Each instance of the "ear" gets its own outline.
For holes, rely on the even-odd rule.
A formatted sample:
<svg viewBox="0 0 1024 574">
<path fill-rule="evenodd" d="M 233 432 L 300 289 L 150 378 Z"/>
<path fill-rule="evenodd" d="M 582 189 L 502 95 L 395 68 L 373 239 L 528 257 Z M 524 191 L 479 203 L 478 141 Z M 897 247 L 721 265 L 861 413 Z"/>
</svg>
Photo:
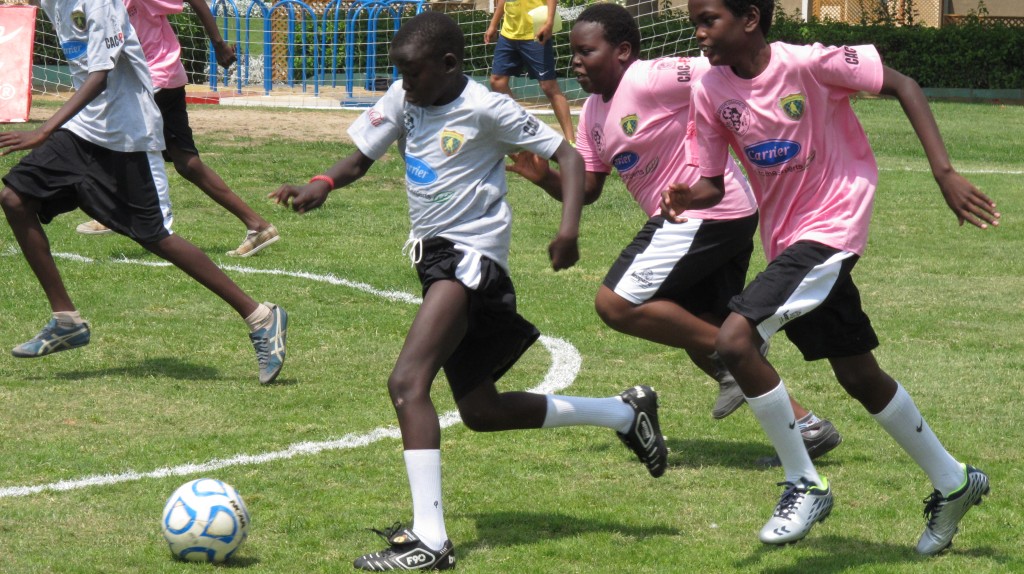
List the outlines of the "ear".
<svg viewBox="0 0 1024 574">
<path fill-rule="evenodd" d="M 629 42 L 623 41 L 616 48 L 616 57 L 618 61 L 623 62 L 627 62 L 636 56 L 632 53 L 632 47 Z"/>
<path fill-rule="evenodd" d="M 743 27 L 745 32 L 750 33 L 755 31 L 760 28 L 761 13 L 758 7 L 751 5 L 743 17 Z"/>
<path fill-rule="evenodd" d="M 461 71 L 461 62 L 453 53 L 446 53 L 442 59 L 445 71 L 445 73 L 456 73 Z"/>
</svg>

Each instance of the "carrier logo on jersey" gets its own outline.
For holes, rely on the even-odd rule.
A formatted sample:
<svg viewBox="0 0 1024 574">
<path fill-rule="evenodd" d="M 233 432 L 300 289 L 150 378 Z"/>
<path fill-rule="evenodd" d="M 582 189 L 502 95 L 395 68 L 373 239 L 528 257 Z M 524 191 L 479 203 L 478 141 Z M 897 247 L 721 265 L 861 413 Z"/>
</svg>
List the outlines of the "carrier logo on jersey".
<svg viewBox="0 0 1024 574">
<path fill-rule="evenodd" d="M 85 31 L 87 24 L 86 16 L 83 10 L 74 10 L 71 15 L 71 20 L 74 27 L 80 31 Z"/>
<path fill-rule="evenodd" d="M 739 135 L 745 134 L 748 130 L 751 118 L 751 114 L 746 104 L 740 100 L 733 99 L 725 102 L 718 108 L 717 113 L 720 122 L 728 129 Z"/>
<path fill-rule="evenodd" d="M 61 48 L 64 53 L 67 60 L 74 60 L 79 58 L 85 56 L 87 48 L 86 42 L 81 41 L 69 41 L 61 44 Z"/>
<path fill-rule="evenodd" d="M 410 156 L 406 156 L 406 175 L 408 180 L 413 183 L 421 185 L 426 185 L 432 183 L 437 180 L 437 174 L 428 164 L 417 158 Z"/>
<path fill-rule="evenodd" d="M 441 137 L 441 147 L 446 156 L 451 156 L 457 153 L 461 148 L 464 142 L 464 135 L 458 132 L 443 129 Z"/>
<path fill-rule="evenodd" d="M 638 128 L 638 114 L 630 114 L 620 119 L 620 125 L 625 135 L 632 137 L 636 132 Z"/>
<path fill-rule="evenodd" d="M 762 167 L 770 167 L 782 164 L 790 161 L 795 158 L 801 149 L 801 145 L 795 141 L 772 139 L 774 140 L 767 140 L 748 146 L 744 149 L 744 153 L 749 160 L 756 165 Z"/>
<path fill-rule="evenodd" d="M 613 166 L 621 173 L 627 172 L 638 164 L 641 156 L 631 151 L 624 151 L 614 156 L 612 160 Z"/>
<path fill-rule="evenodd" d="M 804 114 L 805 110 L 805 95 L 797 93 L 789 95 L 780 99 L 779 104 L 788 117 L 793 120 L 800 120 Z"/>
</svg>

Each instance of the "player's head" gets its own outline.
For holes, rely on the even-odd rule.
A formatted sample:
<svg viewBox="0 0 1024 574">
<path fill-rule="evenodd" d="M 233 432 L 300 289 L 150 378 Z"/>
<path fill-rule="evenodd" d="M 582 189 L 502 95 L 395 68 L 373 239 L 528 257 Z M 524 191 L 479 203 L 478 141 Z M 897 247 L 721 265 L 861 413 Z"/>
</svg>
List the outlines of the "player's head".
<svg viewBox="0 0 1024 574">
<path fill-rule="evenodd" d="M 626 9 L 616 4 L 608 3 L 598 3 L 590 6 L 579 15 L 570 33 L 570 45 L 573 55 L 571 63 L 580 85 L 585 91 L 611 97 L 626 69 L 639 57 L 640 35 L 636 22 Z"/>
<path fill-rule="evenodd" d="M 689 17 L 695 28 L 695 36 L 701 48 L 714 65 L 731 65 L 750 54 L 749 46 L 763 44 L 770 29 L 775 0 L 688 0 Z"/>
<path fill-rule="evenodd" d="M 407 101 L 415 105 L 429 106 L 447 103 L 458 95 L 465 83 L 462 71 L 465 41 L 462 29 L 444 13 L 427 11 L 417 15 L 403 24 L 393 38 L 389 55 L 391 60 L 402 76 Z"/>
</svg>

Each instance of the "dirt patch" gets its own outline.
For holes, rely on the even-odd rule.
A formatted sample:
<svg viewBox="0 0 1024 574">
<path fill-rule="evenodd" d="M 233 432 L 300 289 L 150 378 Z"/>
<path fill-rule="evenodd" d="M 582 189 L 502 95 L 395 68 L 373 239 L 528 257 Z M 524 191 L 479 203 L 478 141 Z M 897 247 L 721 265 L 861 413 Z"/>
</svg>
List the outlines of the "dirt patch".
<svg viewBox="0 0 1024 574">
<path fill-rule="evenodd" d="M 197 133 L 208 135 L 221 134 L 261 141 L 272 139 L 285 139 L 301 141 L 318 141 L 351 142 L 346 130 L 358 116 L 360 112 L 341 110 L 291 109 L 260 107 L 246 107 L 215 105 L 188 105 L 191 128 Z M 30 121 L 45 121 L 56 111 L 55 107 L 33 105 L 30 115 Z"/>
</svg>

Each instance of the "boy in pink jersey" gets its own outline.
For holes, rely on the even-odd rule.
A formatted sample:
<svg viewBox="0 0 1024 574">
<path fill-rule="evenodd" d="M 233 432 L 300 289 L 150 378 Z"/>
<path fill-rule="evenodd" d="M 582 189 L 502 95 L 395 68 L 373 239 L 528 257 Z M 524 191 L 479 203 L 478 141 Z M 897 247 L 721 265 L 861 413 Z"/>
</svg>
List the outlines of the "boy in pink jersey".
<svg viewBox="0 0 1024 574">
<path fill-rule="evenodd" d="M 661 191 L 678 182 L 695 183 L 701 175 L 689 156 L 697 149 L 692 132 L 687 137 L 690 86 L 711 67 L 705 58 L 667 58 L 649 61 L 639 60 L 640 32 L 636 22 L 624 7 L 606 2 L 588 7 L 577 19 L 570 35 L 574 66 L 580 86 L 591 95 L 582 108 L 576 142 L 586 166 L 586 203 L 598 200 L 607 175 L 614 167 L 638 204 L 650 218 L 609 271 L 596 297 L 596 310 L 607 325 L 623 333 L 686 350 L 696 365 L 719 382 L 720 392 L 711 416 L 721 420 L 743 405 L 744 396 L 730 373 L 713 352 L 719 325 L 728 314 L 727 302 L 743 288 L 753 246 L 753 235 L 757 225 L 757 209 L 747 182 L 731 159 L 726 170 L 726 192 L 721 202 L 706 210 L 690 213 L 686 224 L 667 224 L 660 212 Z M 827 453 L 842 441 L 831 422 L 819 419 L 793 400 L 806 447 L 812 459 Z M 561 200 L 561 176 L 537 155 L 521 153 L 511 168 Z M 774 456 L 763 460 L 775 464 Z"/>
<path fill-rule="evenodd" d="M 164 161 L 173 161 L 176 171 L 239 219 L 246 226 L 247 234 L 242 244 L 226 255 L 237 257 L 250 257 L 280 239 L 277 229 L 258 214 L 230 189 L 220 176 L 200 159 L 188 119 L 185 88 L 187 76 L 180 59 L 181 47 L 177 37 L 167 18 L 168 15 L 182 13 L 183 0 L 123 0 L 146 57 L 155 92 L 154 97 L 163 117 L 166 146 Z M 222 38 L 210 9 L 204 0 L 184 0 L 192 7 L 213 45 L 218 63 L 226 69 L 236 61 L 234 49 Z M 110 233 L 110 229 L 93 219 L 76 227 L 80 233 L 92 235 Z"/>
<path fill-rule="evenodd" d="M 724 193 L 723 173 L 730 145 L 743 161 L 761 209 L 762 240 L 770 264 L 728 305 L 732 311 L 720 330 L 716 348 L 742 388 L 748 402 L 776 449 L 785 471 L 785 490 L 772 516 L 760 532 L 760 541 L 770 544 L 797 542 L 830 513 L 833 502 L 829 482 L 819 475 L 803 449 L 782 380 L 770 363 L 757 352 L 761 344 L 781 329 L 808 360 L 828 359 L 839 382 L 878 422 L 927 474 L 935 489 L 925 502 L 926 527 L 916 547 L 919 554 L 934 555 L 949 547 L 960 519 L 990 491 L 987 475 L 959 462 L 945 450 L 901 385 L 881 369 L 871 351 L 879 344 L 850 273 L 864 250 L 877 174 L 872 151 L 849 103 L 849 95 L 863 90 L 897 97 L 920 140 L 946 202 L 959 219 L 983 229 L 1000 221 L 993 202 L 953 169 L 925 97 L 915 81 L 884 65 L 873 45 L 846 47 L 798 46 L 765 42 L 773 11 L 773 0 L 689 0 L 689 12 L 701 47 L 714 67 L 694 89 L 693 99 L 700 153 L 701 180 L 690 189 L 679 187 L 663 195 L 663 210 L 677 220 L 686 209 L 713 206 Z"/>
</svg>

